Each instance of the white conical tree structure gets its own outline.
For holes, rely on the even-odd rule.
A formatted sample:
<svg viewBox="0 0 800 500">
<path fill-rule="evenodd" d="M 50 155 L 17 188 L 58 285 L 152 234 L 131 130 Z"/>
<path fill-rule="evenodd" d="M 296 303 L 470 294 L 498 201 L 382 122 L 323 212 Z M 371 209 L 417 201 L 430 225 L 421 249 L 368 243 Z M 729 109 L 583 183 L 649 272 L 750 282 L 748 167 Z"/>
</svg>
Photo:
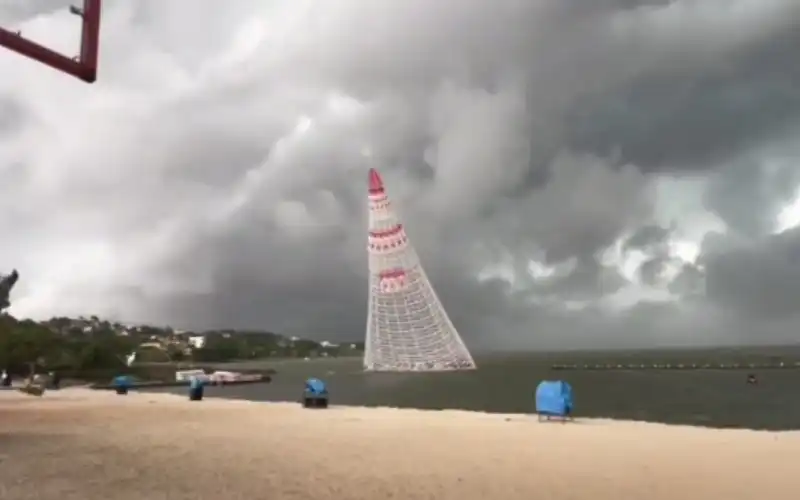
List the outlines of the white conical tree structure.
<svg viewBox="0 0 800 500">
<path fill-rule="evenodd" d="M 368 243 L 369 265 L 369 300 L 364 362 L 364 369 L 370 371 L 446 371 L 475 369 L 476 365 L 470 353 L 447 315 L 421 266 L 417 255 L 392 208 L 379 173 L 374 169 L 369 170 L 369 234 Z"/>
</svg>

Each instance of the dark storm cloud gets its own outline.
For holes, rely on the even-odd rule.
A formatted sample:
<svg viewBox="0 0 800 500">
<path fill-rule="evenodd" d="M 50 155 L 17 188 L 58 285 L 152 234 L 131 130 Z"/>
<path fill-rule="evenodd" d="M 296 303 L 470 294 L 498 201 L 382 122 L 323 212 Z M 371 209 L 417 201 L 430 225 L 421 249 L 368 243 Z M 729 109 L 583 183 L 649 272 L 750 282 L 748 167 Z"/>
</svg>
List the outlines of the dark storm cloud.
<svg viewBox="0 0 800 500">
<path fill-rule="evenodd" d="M 701 69 L 679 67 L 672 71 L 662 71 L 632 79 L 625 87 L 576 102 L 569 124 L 572 147 L 602 154 L 617 151 L 623 159 L 650 171 L 661 169 L 706 169 L 710 163 L 734 160 L 745 150 L 800 124 L 800 66 L 797 62 L 796 49 L 800 44 L 800 30 L 796 24 L 786 26 L 772 37 L 728 58 L 710 62 Z"/>
<path fill-rule="evenodd" d="M 538 292 L 546 294 L 554 294 L 565 299 L 581 300 L 616 292 L 628 282 L 615 268 L 604 266 L 593 259 L 581 259 L 575 264 L 575 268 L 566 276 L 543 281 Z"/>
<path fill-rule="evenodd" d="M 748 341 L 748 330 L 734 319 L 741 273 L 724 259 L 738 259 L 742 240 L 754 245 L 753 263 L 767 249 L 756 242 L 770 231 L 777 213 L 793 199 L 798 180 L 791 159 L 799 114 L 800 60 L 792 56 L 799 39 L 800 4 L 793 0 L 622 1 L 464 0 L 238 2 L 222 10 L 212 1 L 148 1 L 106 4 L 101 82 L 90 89 L 3 53 L 0 71 L 16 78 L 0 82 L 0 93 L 27 115 L 11 120 L 13 135 L 0 135 L 0 173 L 14 172 L 16 183 L 0 185 L 0 230 L 16 237 L 0 250 L 0 259 L 14 262 L 28 278 L 15 293 L 21 314 L 98 313 L 192 327 L 219 326 L 263 328 L 335 339 L 356 339 L 364 330 L 366 304 L 365 171 L 378 166 L 430 276 L 457 325 L 473 345 L 579 347 Z M 0 6 L 0 19 L 18 22 L 33 36 L 58 46 L 72 43 L 74 18 L 40 7 Z M 697 210 L 712 211 L 736 234 L 718 238 L 713 255 L 704 244 L 702 263 L 683 263 L 673 247 L 707 215 Z M 685 193 L 657 189 L 678 173 L 688 173 L 704 181 L 704 197 L 695 212 L 682 210 Z M 720 291 L 703 296 L 705 264 Z M 774 322 L 762 329 L 777 340 L 786 324 Z M 785 318 L 787 308 L 760 309 Z M 554 270 L 532 273 L 531 262 Z M 762 264 L 764 276 L 779 272 Z"/>
<path fill-rule="evenodd" d="M 797 161 L 800 156 L 800 151 L 793 136 L 787 139 L 793 142 L 793 146 L 781 148 L 782 154 L 763 152 L 759 154 L 750 153 L 728 163 L 722 173 L 714 174 L 705 197 L 706 206 L 723 219 L 732 231 L 748 237 L 762 237 L 776 230 L 776 218 L 785 207 L 795 199 L 800 171 L 797 167 Z"/>
<path fill-rule="evenodd" d="M 793 229 L 783 233 L 772 236 L 754 245 L 749 245 L 711 257 L 706 264 L 707 293 L 710 299 L 749 314 L 771 317 L 795 316 L 800 314 L 800 230 Z"/>
<path fill-rule="evenodd" d="M 683 263 L 680 267 L 679 271 L 675 278 L 669 283 L 669 289 L 678 295 L 684 297 L 692 297 L 705 294 L 706 282 L 703 270 L 699 268 L 695 265 L 690 263 Z"/>
<path fill-rule="evenodd" d="M 646 249 L 650 250 L 655 247 L 659 247 L 668 242 L 670 234 L 670 230 L 661 226 L 653 224 L 644 225 L 638 229 L 629 237 L 625 241 L 624 246 L 625 250 L 638 249 Z"/>
</svg>

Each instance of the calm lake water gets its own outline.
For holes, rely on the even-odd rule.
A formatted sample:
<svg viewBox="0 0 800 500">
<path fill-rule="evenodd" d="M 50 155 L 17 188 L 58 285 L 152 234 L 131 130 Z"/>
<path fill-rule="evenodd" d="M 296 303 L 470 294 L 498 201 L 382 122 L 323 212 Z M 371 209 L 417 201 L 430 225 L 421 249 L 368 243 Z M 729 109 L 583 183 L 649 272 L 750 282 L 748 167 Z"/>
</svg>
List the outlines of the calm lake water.
<svg viewBox="0 0 800 500">
<path fill-rule="evenodd" d="M 328 382 L 332 404 L 440 409 L 457 409 L 509 413 L 533 412 L 534 406 L 533 393 L 540 380 L 564 379 L 573 386 L 576 416 L 613 418 L 720 427 L 740 427 L 777 430 L 800 429 L 800 370 L 765 370 L 758 372 L 759 385 L 746 385 L 747 370 L 653 371 L 552 371 L 552 363 L 633 362 L 755 362 L 775 359 L 800 360 L 800 347 L 786 348 L 699 351 L 661 351 L 602 353 L 514 354 L 488 356 L 477 359 L 479 370 L 465 372 L 437 373 L 363 373 L 360 359 L 325 359 L 309 361 L 294 360 L 228 365 L 228 369 L 272 367 L 278 371 L 272 383 L 227 387 L 208 387 L 207 396 L 245 399 L 257 401 L 299 401 L 304 381 L 309 377 L 318 377 Z M 170 389 L 169 392 L 185 393 L 185 389 Z"/>
</svg>

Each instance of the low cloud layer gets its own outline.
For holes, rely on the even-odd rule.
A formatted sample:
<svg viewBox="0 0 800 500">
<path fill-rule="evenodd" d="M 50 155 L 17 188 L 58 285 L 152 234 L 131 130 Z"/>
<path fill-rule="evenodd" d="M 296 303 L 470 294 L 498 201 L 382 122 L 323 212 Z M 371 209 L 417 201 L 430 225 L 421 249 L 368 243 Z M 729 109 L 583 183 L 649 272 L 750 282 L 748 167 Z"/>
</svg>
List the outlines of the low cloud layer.
<svg viewBox="0 0 800 500">
<path fill-rule="evenodd" d="M 239 1 L 224 8 L 209 0 L 106 2 L 99 82 L 89 87 L 9 53 L 1 53 L 0 114 L 0 267 L 21 270 L 11 312 L 19 315 L 100 314 L 134 322 L 156 322 L 194 328 L 221 326 L 260 328 L 330 339 L 353 339 L 363 335 L 366 310 L 366 170 L 379 168 L 428 272 L 459 329 L 472 346 L 508 348 L 608 347 L 794 342 L 800 321 L 800 236 L 791 227 L 800 222 L 800 58 L 800 4 L 795 0 L 530 0 L 424 0 Z M 58 0 L 20 1 L 0 4 L 0 23 L 67 52 L 77 47 L 78 23 Z"/>
</svg>

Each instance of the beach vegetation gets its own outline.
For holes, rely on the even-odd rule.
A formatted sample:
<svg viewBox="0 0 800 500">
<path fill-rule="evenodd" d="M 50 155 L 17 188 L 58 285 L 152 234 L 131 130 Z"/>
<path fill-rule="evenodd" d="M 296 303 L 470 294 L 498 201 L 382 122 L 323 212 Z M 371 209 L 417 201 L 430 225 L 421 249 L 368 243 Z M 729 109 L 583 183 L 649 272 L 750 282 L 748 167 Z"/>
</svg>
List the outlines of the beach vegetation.
<svg viewBox="0 0 800 500">
<path fill-rule="evenodd" d="M 0 317 L 0 367 L 22 376 L 32 373 L 56 370 L 65 376 L 83 379 L 104 380 L 123 371 L 135 373 L 143 378 L 150 378 L 151 372 L 159 372 L 159 364 L 207 364 L 267 359 L 329 357 L 360 355 L 363 351 L 363 343 L 334 343 L 286 336 L 264 331 L 215 330 L 198 332 L 176 330 L 172 328 L 143 325 L 130 326 L 93 316 L 76 318 L 56 317 L 45 321 L 21 320 L 3 313 Z"/>
</svg>

